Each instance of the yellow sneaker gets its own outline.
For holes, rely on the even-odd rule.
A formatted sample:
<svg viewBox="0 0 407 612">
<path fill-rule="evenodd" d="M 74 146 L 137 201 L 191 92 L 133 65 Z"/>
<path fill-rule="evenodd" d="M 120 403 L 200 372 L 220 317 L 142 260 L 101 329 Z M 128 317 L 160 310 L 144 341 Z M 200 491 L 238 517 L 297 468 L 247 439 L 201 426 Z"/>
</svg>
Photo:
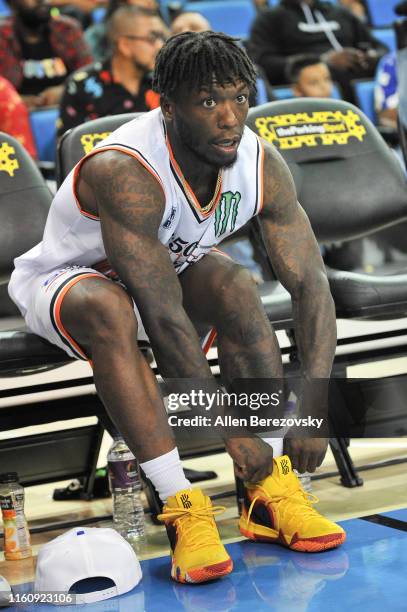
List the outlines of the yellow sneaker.
<svg viewBox="0 0 407 612">
<path fill-rule="evenodd" d="M 288 455 L 274 459 L 274 472 L 260 483 L 246 485 L 243 509 L 239 524 L 240 532 L 251 540 L 278 543 L 294 550 L 306 552 L 317 552 L 337 547 L 345 541 L 346 535 L 341 527 L 319 514 L 311 505 L 319 501 L 314 495 L 304 492 L 297 477 L 293 471 Z"/>
<path fill-rule="evenodd" d="M 184 489 L 168 499 L 162 513 L 157 518 L 165 523 L 172 551 L 172 561 L 171 576 L 175 581 L 183 583 L 198 583 L 213 580 L 229 574 L 233 568 L 233 563 L 221 541 L 215 521 L 213 517 L 226 509 L 220 506 L 212 506 L 211 500 L 199 489 Z"/>
</svg>

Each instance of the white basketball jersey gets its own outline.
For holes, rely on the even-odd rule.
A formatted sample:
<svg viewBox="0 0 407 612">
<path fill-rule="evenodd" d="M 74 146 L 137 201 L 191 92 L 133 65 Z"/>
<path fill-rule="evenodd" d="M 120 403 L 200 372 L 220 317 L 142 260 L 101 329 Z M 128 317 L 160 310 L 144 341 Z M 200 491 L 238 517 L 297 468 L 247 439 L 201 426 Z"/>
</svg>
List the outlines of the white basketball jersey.
<svg viewBox="0 0 407 612">
<path fill-rule="evenodd" d="M 165 195 L 165 208 L 158 234 L 159 241 L 166 246 L 177 273 L 182 272 L 189 265 L 197 262 L 215 246 L 243 226 L 251 218 L 260 212 L 263 200 L 263 147 L 259 139 L 249 128 L 245 126 L 235 165 L 223 170 L 217 198 L 211 210 L 205 213 L 195 198 L 186 196 L 185 181 L 172 154 L 161 109 L 156 109 L 125 124 L 99 143 L 91 153 L 80 161 L 66 178 L 53 200 L 48 217 L 42 242 L 15 260 L 15 268 L 10 289 L 10 293 L 24 314 L 25 309 L 24 295 L 33 276 L 75 265 L 91 267 L 103 271 L 109 268 L 103 242 L 99 218 L 82 210 L 75 193 L 76 179 L 81 165 L 85 159 L 101 150 L 114 149 L 135 157 L 159 182 Z"/>
</svg>

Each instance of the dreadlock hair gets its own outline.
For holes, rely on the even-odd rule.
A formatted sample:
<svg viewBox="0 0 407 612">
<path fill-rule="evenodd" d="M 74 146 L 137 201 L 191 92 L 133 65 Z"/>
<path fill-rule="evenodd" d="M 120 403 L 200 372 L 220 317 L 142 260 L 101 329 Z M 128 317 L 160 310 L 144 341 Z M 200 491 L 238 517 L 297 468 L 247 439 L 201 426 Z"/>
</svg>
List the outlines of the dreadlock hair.
<svg viewBox="0 0 407 612">
<path fill-rule="evenodd" d="M 255 69 L 245 50 L 237 44 L 237 40 L 225 34 L 211 31 L 202 32 L 185 32 L 172 37 L 166 42 L 157 55 L 153 81 L 153 89 L 163 97 L 168 99 L 172 99 L 181 85 L 186 85 L 189 90 L 200 90 L 203 86 L 208 87 L 215 81 L 221 86 L 242 81 L 254 92 L 256 92 L 256 74 Z"/>
</svg>

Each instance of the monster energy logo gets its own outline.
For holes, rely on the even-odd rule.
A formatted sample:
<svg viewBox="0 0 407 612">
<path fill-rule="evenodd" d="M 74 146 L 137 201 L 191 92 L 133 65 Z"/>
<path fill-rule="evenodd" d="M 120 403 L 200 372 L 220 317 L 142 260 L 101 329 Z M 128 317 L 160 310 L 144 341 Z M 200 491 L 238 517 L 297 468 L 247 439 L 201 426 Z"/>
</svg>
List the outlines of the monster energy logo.
<svg viewBox="0 0 407 612">
<path fill-rule="evenodd" d="M 219 236 L 223 234 L 227 231 L 228 224 L 230 219 L 230 232 L 233 232 L 235 228 L 239 205 L 241 199 L 241 195 L 238 191 L 234 193 L 229 191 L 222 194 L 220 203 L 215 212 L 215 235 Z"/>
</svg>

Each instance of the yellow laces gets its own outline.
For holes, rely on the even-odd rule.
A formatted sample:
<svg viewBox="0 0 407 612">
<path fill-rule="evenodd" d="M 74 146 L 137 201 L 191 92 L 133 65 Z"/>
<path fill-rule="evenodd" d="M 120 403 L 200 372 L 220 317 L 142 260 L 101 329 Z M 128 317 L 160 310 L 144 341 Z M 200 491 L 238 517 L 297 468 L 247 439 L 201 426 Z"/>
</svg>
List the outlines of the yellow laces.
<svg viewBox="0 0 407 612">
<path fill-rule="evenodd" d="M 287 502 L 287 508 L 301 504 L 301 521 L 303 521 L 314 517 L 317 512 L 313 507 L 313 504 L 319 503 L 319 498 L 313 494 L 306 492 L 299 488 L 297 491 L 287 491 L 287 495 L 283 496 L 275 496 L 266 501 L 266 504 L 275 503 L 277 504 L 283 500 Z M 258 494 L 253 500 L 249 508 L 247 519 L 247 526 L 249 523 L 250 519 L 255 503 L 261 497 Z M 267 497 L 271 497 L 269 492 L 260 485 L 257 485 L 252 488 L 260 489 Z M 294 515 L 296 507 L 294 509 L 293 515 Z M 298 520 L 297 515 L 295 520 Z M 304 500 L 306 503 L 304 506 Z"/>
<path fill-rule="evenodd" d="M 179 508 L 169 509 L 156 517 L 161 521 L 172 520 L 177 529 L 180 539 L 186 537 L 195 529 L 196 533 L 189 536 L 187 540 L 187 545 L 190 550 L 195 550 L 213 544 L 219 544 L 219 536 L 213 521 L 213 516 L 223 513 L 227 508 L 223 506 L 213 506 L 209 505 L 190 509 Z M 190 519 L 199 519 L 199 527 L 196 522 Z"/>
</svg>

